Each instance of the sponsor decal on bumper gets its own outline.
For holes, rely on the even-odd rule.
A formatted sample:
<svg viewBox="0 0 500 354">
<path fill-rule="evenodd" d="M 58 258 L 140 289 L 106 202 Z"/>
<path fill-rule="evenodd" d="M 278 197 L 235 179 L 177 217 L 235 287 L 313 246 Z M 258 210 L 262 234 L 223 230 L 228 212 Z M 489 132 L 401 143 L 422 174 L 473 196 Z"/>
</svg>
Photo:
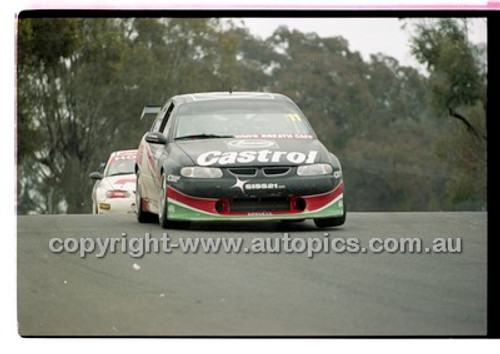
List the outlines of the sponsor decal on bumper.
<svg viewBox="0 0 500 354">
<path fill-rule="evenodd" d="M 169 186 L 167 188 L 167 207 L 168 219 L 173 220 L 208 221 L 218 220 L 222 221 L 239 220 L 273 220 L 315 218 L 340 217 L 344 214 L 343 195 L 343 182 L 333 190 L 322 194 L 303 196 L 293 196 L 288 198 L 289 210 L 258 210 L 258 207 L 251 211 L 244 212 L 231 210 L 231 201 L 227 199 L 203 198 L 199 198 L 187 195 Z M 297 200 L 300 199 L 302 208 L 297 208 Z M 258 201 L 254 201 L 258 205 Z"/>
</svg>

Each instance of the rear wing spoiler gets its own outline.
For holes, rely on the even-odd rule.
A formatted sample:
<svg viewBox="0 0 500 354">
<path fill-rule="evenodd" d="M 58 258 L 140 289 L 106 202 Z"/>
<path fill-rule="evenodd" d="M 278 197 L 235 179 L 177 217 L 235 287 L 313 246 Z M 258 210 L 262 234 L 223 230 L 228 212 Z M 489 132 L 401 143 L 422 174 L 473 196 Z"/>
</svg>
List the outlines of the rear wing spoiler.
<svg viewBox="0 0 500 354">
<path fill-rule="evenodd" d="M 147 116 L 149 117 L 151 116 L 155 116 L 160 112 L 161 108 L 161 106 L 147 105 L 145 106 L 144 107 L 141 116 L 140 115 L 140 120 Z"/>
</svg>

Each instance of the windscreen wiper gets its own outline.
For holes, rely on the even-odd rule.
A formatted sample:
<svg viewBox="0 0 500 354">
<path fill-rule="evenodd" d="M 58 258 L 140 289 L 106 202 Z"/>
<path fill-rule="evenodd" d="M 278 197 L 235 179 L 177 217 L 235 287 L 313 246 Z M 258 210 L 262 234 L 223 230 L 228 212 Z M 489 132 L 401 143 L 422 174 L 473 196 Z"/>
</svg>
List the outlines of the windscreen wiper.
<svg viewBox="0 0 500 354">
<path fill-rule="evenodd" d="M 232 135 L 227 135 L 207 134 L 194 134 L 192 135 L 188 135 L 175 138 L 175 140 L 179 140 L 196 139 L 200 139 L 219 138 L 234 138 L 234 136 Z"/>
</svg>

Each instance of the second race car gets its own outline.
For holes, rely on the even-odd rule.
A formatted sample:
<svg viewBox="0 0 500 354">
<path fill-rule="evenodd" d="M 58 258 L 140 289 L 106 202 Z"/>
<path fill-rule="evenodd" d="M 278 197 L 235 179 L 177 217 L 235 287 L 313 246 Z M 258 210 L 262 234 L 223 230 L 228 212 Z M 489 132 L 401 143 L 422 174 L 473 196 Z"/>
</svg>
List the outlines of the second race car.
<svg viewBox="0 0 500 354">
<path fill-rule="evenodd" d="M 103 173 L 97 172 L 92 172 L 89 177 L 96 180 L 92 193 L 92 210 L 94 214 L 117 213 L 135 213 L 135 195 L 136 177 L 134 168 L 137 152 L 136 148 L 133 150 L 125 150 L 113 152 L 110 156 L 104 168 Z"/>
</svg>

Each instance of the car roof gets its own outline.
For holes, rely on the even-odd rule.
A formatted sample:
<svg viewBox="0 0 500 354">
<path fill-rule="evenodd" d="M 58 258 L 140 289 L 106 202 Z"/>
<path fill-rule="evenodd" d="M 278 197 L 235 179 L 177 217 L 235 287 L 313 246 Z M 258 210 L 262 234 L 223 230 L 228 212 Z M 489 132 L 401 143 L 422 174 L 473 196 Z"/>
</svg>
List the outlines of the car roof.
<svg viewBox="0 0 500 354">
<path fill-rule="evenodd" d="M 258 92 L 203 92 L 199 93 L 194 93 L 177 95 L 172 97 L 172 101 L 178 104 L 203 101 L 219 100 L 242 99 L 272 100 L 281 101 L 291 101 L 289 98 L 281 94 L 274 93 Z"/>
</svg>

